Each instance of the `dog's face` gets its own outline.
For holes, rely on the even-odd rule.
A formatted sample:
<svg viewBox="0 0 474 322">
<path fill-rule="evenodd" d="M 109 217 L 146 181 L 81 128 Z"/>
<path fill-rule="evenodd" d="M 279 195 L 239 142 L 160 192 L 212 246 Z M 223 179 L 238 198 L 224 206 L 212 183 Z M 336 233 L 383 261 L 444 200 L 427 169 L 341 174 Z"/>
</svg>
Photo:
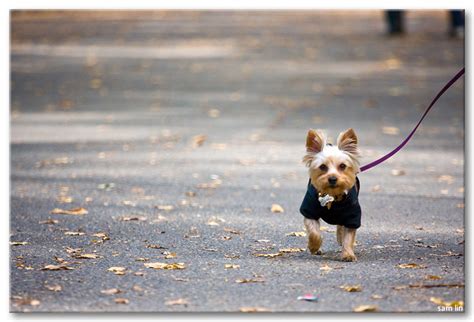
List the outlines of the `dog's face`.
<svg viewBox="0 0 474 322">
<path fill-rule="evenodd" d="M 309 173 L 312 183 L 320 193 L 335 196 L 341 196 L 351 189 L 355 183 L 356 175 L 359 171 L 359 160 L 358 139 L 353 129 L 348 129 L 347 131 L 340 133 L 337 139 L 337 146 L 328 145 L 326 137 L 321 131 L 315 130 L 309 130 L 306 141 L 307 154 L 304 156 L 303 160 L 309 168 Z"/>
</svg>

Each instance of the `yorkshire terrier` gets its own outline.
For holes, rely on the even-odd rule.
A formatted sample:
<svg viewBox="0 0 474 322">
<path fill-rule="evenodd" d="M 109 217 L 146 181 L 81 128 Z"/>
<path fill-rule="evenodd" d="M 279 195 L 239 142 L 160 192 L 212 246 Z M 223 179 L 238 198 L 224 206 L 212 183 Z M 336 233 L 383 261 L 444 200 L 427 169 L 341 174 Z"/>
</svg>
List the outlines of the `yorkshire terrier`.
<svg viewBox="0 0 474 322">
<path fill-rule="evenodd" d="M 359 169 L 359 159 L 358 140 L 353 128 L 339 134 L 336 147 L 328 142 L 325 134 L 318 130 L 309 130 L 306 141 L 306 154 L 302 160 L 309 169 L 309 181 L 307 191 L 300 209 L 301 214 L 305 217 L 304 222 L 308 235 L 308 249 L 313 254 L 321 254 L 322 237 L 320 231 L 320 218 L 329 224 L 337 225 L 337 240 L 342 249 L 342 261 L 357 261 L 354 250 L 356 230 L 361 226 L 361 210 L 358 200 L 360 185 L 357 176 Z"/>
</svg>

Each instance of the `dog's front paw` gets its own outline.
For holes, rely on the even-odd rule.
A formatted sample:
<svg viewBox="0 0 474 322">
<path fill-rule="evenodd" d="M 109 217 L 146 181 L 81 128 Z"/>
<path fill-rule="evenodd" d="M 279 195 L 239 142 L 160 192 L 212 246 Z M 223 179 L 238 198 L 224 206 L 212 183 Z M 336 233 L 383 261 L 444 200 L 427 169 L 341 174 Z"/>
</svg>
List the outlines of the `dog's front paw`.
<svg viewBox="0 0 474 322">
<path fill-rule="evenodd" d="M 357 261 L 357 257 L 352 253 L 347 252 L 343 252 L 341 257 L 342 261 L 348 262 L 352 262 Z"/>
<path fill-rule="evenodd" d="M 311 234 L 309 235 L 308 244 L 308 248 L 312 255 L 321 255 L 322 253 L 320 250 L 321 245 L 322 243 L 322 239 L 320 235 L 316 234 Z"/>
</svg>

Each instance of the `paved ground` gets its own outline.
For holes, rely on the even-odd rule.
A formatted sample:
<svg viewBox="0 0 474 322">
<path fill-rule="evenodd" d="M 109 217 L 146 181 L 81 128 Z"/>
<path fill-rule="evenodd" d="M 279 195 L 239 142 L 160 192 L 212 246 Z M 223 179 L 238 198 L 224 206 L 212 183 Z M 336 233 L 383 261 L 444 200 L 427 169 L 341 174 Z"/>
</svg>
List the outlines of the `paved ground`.
<svg viewBox="0 0 474 322">
<path fill-rule="evenodd" d="M 463 64 L 463 41 L 446 38 L 447 18 L 444 12 L 410 13 L 406 38 L 386 39 L 381 12 L 354 13 L 282 12 L 120 13 L 83 15 L 19 14 L 12 19 L 11 174 L 11 241 L 28 244 L 11 246 L 11 311 L 239 311 L 243 306 L 278 311 L 351 311 L 359 305 L 375 305 L 379 311 L 438 311 L 431 297 L 450 302 L 464 299 L 463 160 L 464 116 L 464 81 L 460 81 L 441 99 L 409 146 L 387 163 L 360 175 L 363 225 L 358 233 L 357 263 L 341 263 L 332 226 L 325 225 L 323 256 L 312 256 L 306 251 L 287 253 L 272 259 L 255 255 L 278 253 L 281 248 L 306 248 L 306 239 L 287 234 L 304 231 L 298 210 L 307 182 L 307 172 L 301 162 L 307 128 L 324 128 L 333 137 L 350 126 L 359 134 L 364 164 L 387 152 L 402 140 L 433 95 Z M 150 262 L 184 263 L 184 270 L 154 270 L 143 265 Z M 70 209 L 76 207 L 88 209 L 85 215 L 50 214 L 54 208 Z M 297 301 L 298 296 L 314 291 L 318 302 Z M 360 284 L 361 292 L 347 292 L 339 286 Z M 41 270 L 47 265 L 74 268 L 60 271 Z M 281 204 L 285 213 L 271 213 L 271 204 Z M 125 267 L 124 276 L 107 271 L 111 267 Z M 107 296 L 100 291 L 117 288 L 122 293 Z M 419 287 L 419 285 L 455 284 L 459 287 Z M 95 259 L 81 259 L 81 254 L 100 255 Z M 415 263 L 415 268 L 399 268 L 399 264 Z M 254 283 L 237 283 L 244 278 Z"/>
</svg>

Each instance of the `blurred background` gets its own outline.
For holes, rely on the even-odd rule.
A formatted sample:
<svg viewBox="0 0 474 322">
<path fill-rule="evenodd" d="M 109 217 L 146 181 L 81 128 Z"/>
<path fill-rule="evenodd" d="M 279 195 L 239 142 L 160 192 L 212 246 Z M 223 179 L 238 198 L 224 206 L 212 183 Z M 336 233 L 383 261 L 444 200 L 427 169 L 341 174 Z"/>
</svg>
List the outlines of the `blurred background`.
<svg viewBox="0 0 474 322">
<path fill-rule="evenodd" d="M 355 305 L 372 301 L 369 295 L 384 292 L 384 301 L 376 303 L 381 311 L 436 311 L 430 296 L 463 297 L 463 288 L 413 290 L 392 296 L 391 286 L 410 283 L 423 275 L 407 274 L 393 268 L 400 262 L 425 261 L 431 273 L 455 284 L 464 281 L 462 256 L 441 256 L 448 253 L 459 255 L 463 251 L 464 175 L 464 84 L 462 78 L 438 102 L 408 146 L 388 162 L 360 175 L 362 187 L 363 226 L 359 235 L 359 263 L 335 271 L 321 279 L 314 271 L 321 263 L 302 251 L 274 259 L 255 257 L 263 246 L 255 240 L 269 240 L 266 251 L 275 252 L 280 247 L 306 247 L 305 239 L 285 236 L 292 231 L 302 231 L 302 217 L 298 211 L 307 183 L 307 172 L 301 162 L 308 128 L 323 128 L 333 140 L 342 131 L 352 126 L 359 137 L 364 165 L 394 148 L 409 133 L 435 94 L 464 64 L 463 14 L 440 11 L 354 11 L 11 11 L 11 239 L 29 243 L 12 248 L 11 275 L 12 311 L 87 310 L 98 311 L 123 310 L 233 310 L 254 305 L 277 311 L 351 311 Z M 111 265 L 139 271 L 143 266 L 136 257 L 159 259 L 163 254 L 144 246 L 146 239 L 163 245 L 189 267 L 181 273 L 148 271 L 146 276 L 117 276 L 106 271 Z M 101 260 L 81 261 L 75 270 L 60 272 L 41 271 L 57 257 L 69 259 L 65 247 L 76 247 L 102 255 Z M 350 298 L 333 289 L 340 281 L 351 282 L 355 275 L 369 292 Z M 139 284 L 146 294 L 129 290 L 124 296 L 131 302 L 121 306 L 99 291 L 113 287 L 129 289 Z M 297 294 L 317 287 L 321 295 L 318 306 L 295 300 Z M 90 212 L 84 216 L 50 215 L 52 209 L 82 207 Z M 325 247 L 330 265 L 337 259 L 337 248 L 330 228 Z M 237 277 L 265 276 L 266 282 L 243 286 L 233 282 Z M 110 240 L 98 244 L 91 241 L 96 232 L 106 232 Z M 240 270 L 223 270 L 234 254 Z M 51 292 L 44 284 L 61 284 L 62 292 Z M 275 203 L 285 211 L 277 215 L 270 209 Z M 186 304 L 168 304 L 177 298 L 185 298 Z M 64 235 L 65 231 L 85 232 L 78 236 Z M 177 283 L 173 274 L 187 281 Z M 377 247 L 391 243 L 400 247 Z M 122 221 L 124 215 L 137 220 Z"/>
</svg>

